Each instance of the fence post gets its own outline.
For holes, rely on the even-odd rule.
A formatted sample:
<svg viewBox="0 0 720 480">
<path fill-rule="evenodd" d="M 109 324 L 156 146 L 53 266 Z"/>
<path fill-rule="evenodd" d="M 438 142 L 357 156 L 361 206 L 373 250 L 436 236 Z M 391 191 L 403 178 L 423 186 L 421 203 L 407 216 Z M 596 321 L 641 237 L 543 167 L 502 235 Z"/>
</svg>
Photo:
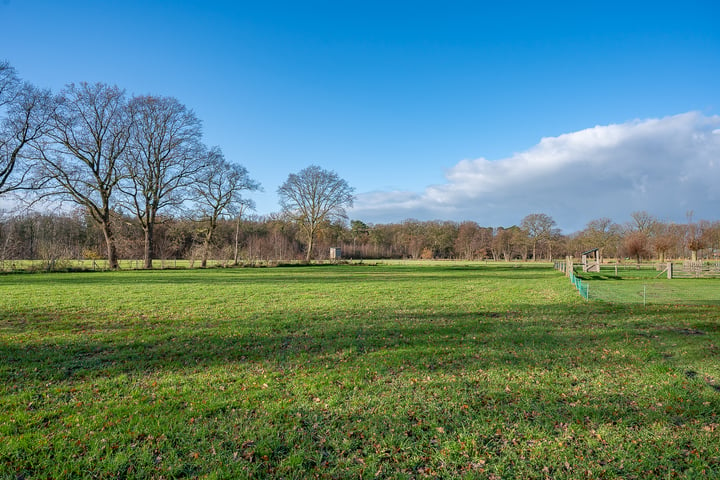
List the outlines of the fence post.
<svg viewBox="0 0 720 480">
<path fill-rule="evenodd" d="M 673 277 L 673 267 L 672 262 L 668 262 L 667 265 L 667 277 L 668 279 L 672 279 Z"/>
</svg>

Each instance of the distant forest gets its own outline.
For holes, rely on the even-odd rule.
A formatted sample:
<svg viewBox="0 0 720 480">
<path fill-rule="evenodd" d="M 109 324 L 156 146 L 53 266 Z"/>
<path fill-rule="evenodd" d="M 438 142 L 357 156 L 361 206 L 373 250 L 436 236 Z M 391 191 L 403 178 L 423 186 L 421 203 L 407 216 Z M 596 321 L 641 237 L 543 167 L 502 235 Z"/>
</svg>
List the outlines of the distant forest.
<svg viewBox="0 0 720 480">
<path fill-rule="evenodd" d="M 446 259 L 510 261 L 515 260 L 550 260 L 570 255 L 577 257 L 584 251 L 600 247 L 603 257 L 631 261 L 691 258 L 717 260 L 720 249 L 720 222 L 699 221 L 679 224 L 660 221 L 645 212 L 634 212 L 631 223 L 619 225 L 606 218 L 591 221 L 582 231 L 569 235 L 561 234 L 552 218 L 543 214 L 529 214 L 520 224 L 508 227 L 487 227 L 471 221 L 464 222 L 407 220 L 399 223 L 369 225 L 359 221 L 327 223 L 320 228 L 312 256 L 317 259 L 327 259 L 331 248 L 340 247 L 344 259 Z M 212 243 L 205 245 L 207 223 L 201 220 L 169 217 L 158 219 L 152 257 L 159 260 L 187 259 L 200 265 L 204 255 L 228 265 L 305 259 L 306 250 L 296 222 L 279 214 L 265 217 L 250 216 L 218 220 Z M 106 259 L 104 233 L 90 217 L 78 210 L 75 214 L 6 214 L 0 218 L 0 262 L 27 259 L 55 262 L 59 260 Z M 142 259 L 144 252 L 144 231 L 134 217 L 113 214 L 112 221 L 118 257 L 124 259 Z"/>
</svg>

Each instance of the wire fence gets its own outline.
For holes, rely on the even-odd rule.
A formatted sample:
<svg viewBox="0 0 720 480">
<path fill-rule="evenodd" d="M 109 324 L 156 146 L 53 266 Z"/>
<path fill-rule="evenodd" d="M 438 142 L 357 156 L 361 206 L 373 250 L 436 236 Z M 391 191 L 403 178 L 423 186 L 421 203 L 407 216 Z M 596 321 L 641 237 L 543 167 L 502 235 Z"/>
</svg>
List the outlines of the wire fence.
<svg viewBox="0 0 720 480">
<path fill-rule="evenodd" d="M 587 300 L 589 299 L 589 285 L 587 281 L 583 282 L 583 280 L 578 277 L 571 272 L 569 275 L 570 280 L 576 288 L 581 296 Z"/>
<path fill-rule="evenodd" d="M 579 272 L 576 265 L 569 273 L 564 262 L 558 262 L 554 265 L 557 270 L 565 272 L 581 296 L 586 299 L 621 304 L 662 305 L 720 305 L 720 278 L 674 278 L 670 280 L 662 269 L 652 264 L 603 265 L 599 273 Z"/>
<path fill-rule="evenodd" d="M 608 264 L 600 266 L 600 275 L 604 277 L 614 277 L 617 279 L 635 279 L 639 278 L 648 279 L 653 279 L 662 277 L 664 272 L 664 268 L 658 267 L 658 264 L 649 264 L 645 263 L 637 264 Z"/>
<path fill-rule="evenodd" d="M 680 279 L 666 280 L 611 280 L 607 281 L 599 280 L 587 282 L 589 286 L 588 300 L 599 300 L 614 303 L 624 304 L 663 305 L 720 305 L 720 279 Z"/>
</svg>

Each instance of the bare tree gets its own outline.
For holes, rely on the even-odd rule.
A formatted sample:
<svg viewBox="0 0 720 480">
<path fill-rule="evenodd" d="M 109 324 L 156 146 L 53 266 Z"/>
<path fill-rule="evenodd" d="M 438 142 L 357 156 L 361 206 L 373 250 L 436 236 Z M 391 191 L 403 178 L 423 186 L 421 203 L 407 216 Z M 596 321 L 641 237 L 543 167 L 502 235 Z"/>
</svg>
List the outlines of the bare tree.
<svg viewBox="0 0 720 480">
<path fill-rule="evenodd" d="M 129 108 L 132 124 L 130 140 L 124 156 L 124 166 L 128 177 L 119 185 L 124 194 L 123 204 L 127 206 L 137 218 L 144 233 L 143 268 L 151 268 L 154 243 L 154 229 L 159 217 L 158 213 L 166 209 L 178 208 L 186 198 L 187 190 L 195 175 L 203 166 L 202 147 L 200 143 L 201 133 L 201 123 L 194 113 L 174 98 L 168 97 L 138 96 L 130 100 Z"/>
<path fill-rule="evenodd" d="M 479 255 L 482 247 L 481 238 L 481 228 L 476 222 L 466 221 L 460 224 L 458 228 L 458 234 L 456 238 L 454 248 L 457 254 L 464 260 L 473 260 Z"/>
<path fill-rule="evenodd" d="M 323 223 L 335 220 L 343 220 L 347 218 L 345 208 L 353 206 L 354 190 L 345 180 L 340 178 L 335 172 L 326 170 L 316 165 L 312 165 L 295 174 L 290 174 L 287 179 L 278 189 L 281 207 L 291 218 L 297 222 L 307 242 L 306 261 L 311 259 L 315 240 L 319 229 Z"/>
<path fill-rule="evenodd" d="M 653 234 L 652 230 L 658 221 L 654 216 L 645 211 L 636 211 L 631 214 L 634 224 L 632 227 L 634 230 L 642 232 L 649 236 Z"/>
<path fill-rule="evenodd" d="M 417 259 L 421 258 L 423 251 L 430 245 L 424 223 L 416 219 L 407 219 L 400 224 L 394 236 L 394 241 L 400 244 L 406 255 L 412 258 Z"/>
<path fill-rule="evenodd" d="M 5 112 L 0 124 L 0 194 L 23 188 L 26 177 L 30 169 L 29 161 L 19 165 L 24 150 L 43 135 L 47 123 L 49 106 L 51 98 L 49 91 L 42 91 L 28 83 L 22 83 L 17 77 L 13 68 L 6 62 L 1 62 L 0 67 L 0 113 Z"/>
<path fill-rule="evenodd" d="M 246 209 L 251 209 L 255 207 L 252 201 L 248 199 L 242 199 L 238 206 L 236 210 L 234 243 L 233 254 L 233 265 L 239 265 L 240 251 L 240 236 L 241 232 L 240 229 L 242 221 L 242 216 Z"/>
<path fill-rule="evenodd" d="M 627 255 L 633 257 L 635 257 L 639 267 L 641 260 L 648 255 L 650 251 L 649 246 L 649 240 L 647 234 L 643 231 L 639 230 L 635 230 L 626 235 L 623 241 L 623 246 Z"/>
<path fill-rule="evenodd" d="M 691 261 L 698 261 L 698 252 L 706 247 L 706 242 L 707 238 L 704 232 L 707 225 L 705 221 L 695 222 L 693 220 L 693 211 L 688 211 L 686 214 L 688 221 L 686 239 L 687 246 L 691 253 Z"/>
<path fill-rule="evenodd" d="M 532 253 L 533 261 L 537 261 L 536 253 L 538 244 L 545 244 L 548 249 L 548 257 L 551 257 L 551 247 L 550 243 L 556 223 L 551 217 L 545 214 L 530 214 L 523 218 L 521 223 L 521 227 L 527 234 L 532 246 Z"/>
<path fill-rule="evenodd" d="M 203 231 L 203 250 L 201 263 L 202 267 L 206 267 L 210 248 L 216 228 L 220 219 L 226 216 L 239 216 L 244 209 L 255 207 L 251 199 L 244 198 L 241 194 L 245 191 L 255 191 L 261 188 L 259 183 L 250 178 L 246 168 L 240 165 L 227 162 L 219 148 L 215 147 L 206 153 L 205 167 L 198 173 L 196 180 L 192 186 L 201 221 L 205 224 Z"/>
<path fill-rule="evenodd" d="M 38 186 L 44 188 L 44 195 L 56 196 L 77 204 L 85 209 L 102 230 L 106 244 L 108 267 L 118 269 L 117 253 L 111 219 L 115 208 L 113 193 L 122 177 L 120 161 L 129 141 L 131 123 L 123 90 L 103 83 L 92 84 L 69 85 L 55 98 L 55 107 L 50 121 L 51 127 L 48 131 L 49 142 L 40 147 L 42 161 L 39 171 Z"/>
<path fill-rule="evenodd" d="M 0 61 L 0 105 L 4 105 L 5 103 L 13 98 L 14 94 L 20 83 L 20 81 L 14 68 L 6 61 Z"/>
<path fill-rule="evenodd" d="M 17 154 L 14 155 L 15 148 L 11 143 L 10 139 L 13 135 L 9 133 L 6 125 L 9 119 L 3 116 L 2 119 L 2 129 L 0 132 L 0 193 L 6 191 L 4 187 L 13 171 Z M 20 83 L 19 79 L 14 68 L 7 62 L 4 61 L 0 63 L 0 113 L 4 113 L 14 102 L 16 98 Z"/>
<path fill-rule="evenodd" d="M 616 224 L 609 218 L 605 217 L 592 220 L 588 223 L 584 232 L 590 244 L 585 247 L 599 248 L 601 257 L 610 249 L 617 246 L 620 236 L 620 226 Z M 615 248 L 615 255 L 617 255 L 617 248 Z"/>
<path fill-rule="evenodd" d="M 519 247 L 524 243 L 524 238 L 526 238 L 526 234 L 517 226 L 513 226 L 508 228 L 500 227 L 496 228 L 494 234 L 492 242 L 492 249 L 493 259 L 498 260 L 501 255 L 503 259 L 508 262 L 517 256 L 520 252 Z"/>
<path fill-rule="evenodd" d="M 677 239 L 674 233 L 673 225 L 658 222 L 655 227 L 655 234 L 650 242 L 653 249 L 656 253 L 659 262 L 662 263 L 666 261 L 666 257 L 673 247 L 673 246 L 677 244 Z"/>
<path fill-rule="evenodd" d="M 720 255 L 720 221 L 707 222 L 708 223 L 703 233 L 706 241 L 706 246 L 712 251 L 710 252 L 714 257 L 716 261 Z"/>
</svg>

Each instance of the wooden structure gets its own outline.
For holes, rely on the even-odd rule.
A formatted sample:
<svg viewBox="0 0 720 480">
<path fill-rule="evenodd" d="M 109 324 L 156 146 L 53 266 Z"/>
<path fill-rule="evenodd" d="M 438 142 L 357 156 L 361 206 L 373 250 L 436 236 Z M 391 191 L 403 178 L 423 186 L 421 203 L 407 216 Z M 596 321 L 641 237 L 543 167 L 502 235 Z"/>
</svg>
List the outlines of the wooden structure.
<svg viewBox="0 0 720 480">
<path fill-rule="evenodd" d="M 679 268 L 671 263 L 668 263 L 668 268 L 670 271 L 668 278 L 715 278 L 720 277 L 720 262 L 692 261 L 684 261 L 681 267 Z"/>
<path fill-rule="evenodd" d="M 569 277 L 573 276 L 574 272 L 574 267 L 573 258 L 572 256 L 568 256 L 566 257 L 565 268 L 565 274 L 568 278 Z"/>
<path fill-rule="evenodd" d="M 341 248 L 330 248 L 330 259 L 333 260 L 337 260 L 341 259 Z"/>
<path fill-rule="evenodd" d="M 594 272 L 599 273 L 600 269 L 601 261 L 599 248 L 595 248 L 582 253 L 582 258 L 583 272 Z"/>
</svg>

